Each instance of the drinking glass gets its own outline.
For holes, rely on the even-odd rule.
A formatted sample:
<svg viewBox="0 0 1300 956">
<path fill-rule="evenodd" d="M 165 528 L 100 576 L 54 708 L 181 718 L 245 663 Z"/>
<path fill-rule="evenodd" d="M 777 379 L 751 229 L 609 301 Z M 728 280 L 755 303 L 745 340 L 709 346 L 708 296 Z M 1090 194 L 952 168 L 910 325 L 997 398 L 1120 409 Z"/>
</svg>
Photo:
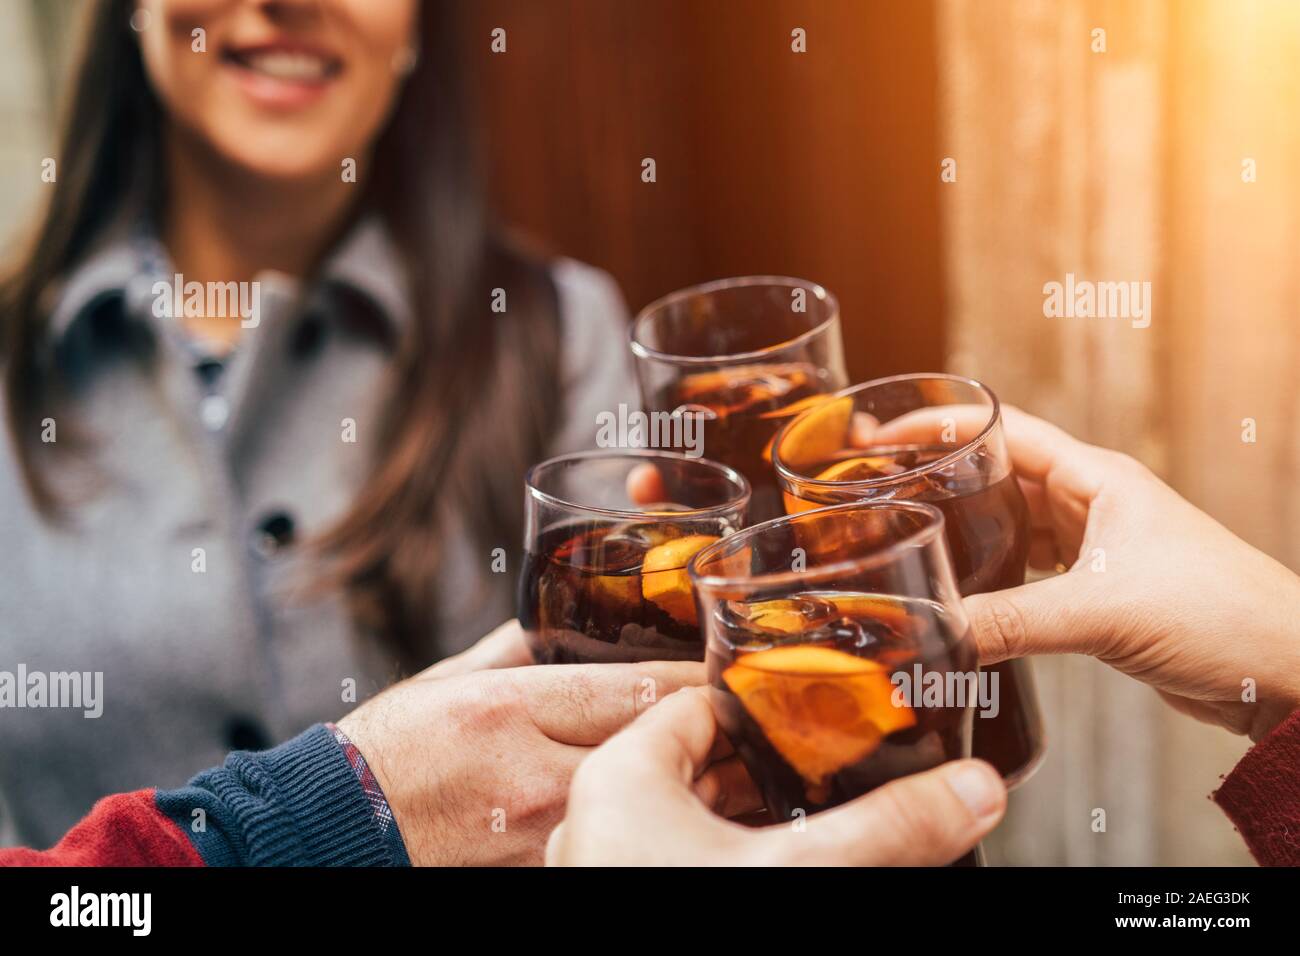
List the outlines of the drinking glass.
<svg viewBox="0 0 1300 956">
<path fill-rule="evenodd" d="M 722 464 L 669 452 L 639 451 L 595 451 L 560 456 L 533 466 L 526 478 L 525 554 L 516 610 L 534 659 L 539 663 L 630 662 L 646 660 L 701 660 L 704 656 L 685 564 L 696 551 L 743 527 L 749 487 L 743 476 Z M 631 493 L 636 485 L 654 488 L 654 501 L 634 501 Z"/>
<path fill-rule="evenodd" d="M 837 505 L 760 523 L 700 551 L 689 565 L 705 641 L 709 685 L 719 723 L 749 771 L 777 823 L 838 805 L 893 779 L 970 755 L 972 715 L 977 702 L 977 655 L 961 603 L 943 531 L 943 514 L 925 503 L 885 501 Z M 923 692 L 937 681 L 939 693 Z"/>
<path fill-rule="evenodd" d="M 962 596 L 1022 585 L 1030 541 L 1028 509 L 1007 453 L 998 399 L 987 386 L 970 379 L 933 372 L 882 378 L 848 388 L 790 422 L 774 442 L 773 462 L 788 513 L 848 501 L 904 499 L 931 502 L 945 514 L 947 539 Z M 1020 658 L 986 668 L 995 678 L 1000 708 L 974 722 L 973 754 L 994 764 L 1010 787 L 1025 781 L 1039 765 L 1045 753 L 1043 725 L 1029 661 Z"/>
<path fill-rule="evenodd" d="M 816 283 L 788 277 L 756 276 L 717 281 L 681 290 L 647 306 L 633 321 L 631 341 L 644 406 L 648 412 L 699 416 L 703 432 L 703 453 L 743 473 L 752 486 L 750 520 L 765 520 L 781 514 L 780 497 L 770 465 L 770 444 L 782 424 L 824 395 L 847 385 L 838 307 L 835 297 Z"/>
</svg>

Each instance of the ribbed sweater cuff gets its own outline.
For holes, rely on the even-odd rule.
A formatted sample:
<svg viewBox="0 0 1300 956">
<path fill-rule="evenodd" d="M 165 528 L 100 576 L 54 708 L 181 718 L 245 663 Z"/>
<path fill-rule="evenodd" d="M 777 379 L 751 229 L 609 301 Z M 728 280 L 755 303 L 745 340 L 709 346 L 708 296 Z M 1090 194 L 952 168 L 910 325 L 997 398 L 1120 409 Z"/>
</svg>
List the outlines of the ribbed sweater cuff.
<svg viewBox="0 0 1300 956">
<path fill-rule="evenodd" d="M 319 724 L 285 744 L 260 754 L 242 754 L 237 757 L 261 767 L 279 794 L 279 808 L 273 808 L 263 817 L 267 851 L 283 858 L 283 862 L 302 862 L 308 865 L 337 866 L 365 865 L 388 862 L 386 849 L 356 775 L 330 730 Z M 280 826 L 287 821 L 292 829 L 286 833 Z"/>
<path fill-rule="evenodd" d="M 388 846 L 355 773 L 330 730 L 318 724 L 292 740 L 262 753 L 235 752 L 229 755 L 223 767 L 199 774 L 186 789 L 157 794 L 158 806 L 186 829 L 207 866 L 378 866 L 402 864 Z M 216 798 L 208 815 L 217 817 L 201 832 L 195 833 L 190 825 L 194 807 L 209 804 L 202 791 Z"/>
<path fill-rule="evenodd" d="M 1264 866 L 1300 866 L 1300 710 L 1293 713 L 1246 753 L 1212 797 L 1239 830 L 1257 861 Z"/>
</svg>

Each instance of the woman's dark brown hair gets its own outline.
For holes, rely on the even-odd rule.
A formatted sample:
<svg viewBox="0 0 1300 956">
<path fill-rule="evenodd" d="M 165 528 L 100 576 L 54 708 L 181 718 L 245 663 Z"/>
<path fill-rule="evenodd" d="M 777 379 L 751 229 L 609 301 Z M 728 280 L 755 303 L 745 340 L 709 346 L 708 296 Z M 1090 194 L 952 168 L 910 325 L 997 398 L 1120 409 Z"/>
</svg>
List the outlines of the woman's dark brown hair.
<svg viewBox="0 0 1300 956">
<path fill-rule="evenodd" d="M 431 659 L 442 554 L 440 519 L 449 505 L 462 510 L 487 567 L 493 547 L 515 551 L 522 535 L 522 473 L 544 450 L 558 407 L 559 326 L 555 291 L 544 266 L 503 242 L 489 221 L 470 143 L 462 52 L 469 47 L 452 1 L 426 0 L 421 9 L 420 57 L 378 142 L 363 205 L 379 214 L 402 252 L 418 319 L 396 348 L 378 455 L 367 483 L 343 520 L 314 544 L 320 585 L 345 589 L 361 629 L 385 642 L 406 669 Z M 8 422 L 22 472 L 35 505 L 49 520 L 57 520 L 66 507 L 47 480 L 39 424 L 59 392 L 58 370 L 43 347 L 53 291 L 105 229 L 126 215 L 158 218 L 165 195 L 161 150 L 162 110 L 149 85 L 129 18 L 135 0 L 106 0 L 92 5 L 64 119 L 57 158 L 58 183 L 29 250 L 0 287 L 0 332 Z M 491 289 L 507 289 L 507 312 L 491 312 Z"/>
</svg>

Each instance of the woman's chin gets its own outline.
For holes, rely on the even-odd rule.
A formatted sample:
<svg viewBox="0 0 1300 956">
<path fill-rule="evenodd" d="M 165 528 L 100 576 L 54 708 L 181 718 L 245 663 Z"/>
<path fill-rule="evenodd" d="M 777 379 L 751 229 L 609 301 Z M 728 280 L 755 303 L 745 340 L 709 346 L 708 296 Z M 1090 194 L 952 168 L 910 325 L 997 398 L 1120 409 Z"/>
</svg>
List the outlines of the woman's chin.
<svg viewBox="0 0 1300 956">
<path fill-rule="evenodd" d="M 320 182 L 332 177 L 342 182 L 356 181 L 350 173 L 355 171 L 355 149 L 351 154 L 344 149 L 305 145 L 301 134 L 286 136 L 277 131 L 275 135 L 234 137 L 225 142 L 216 139 L 212 144 L 227 162 L 247 175 L 270 182 L 288 184 L 298 181 Z"/>
</svg>

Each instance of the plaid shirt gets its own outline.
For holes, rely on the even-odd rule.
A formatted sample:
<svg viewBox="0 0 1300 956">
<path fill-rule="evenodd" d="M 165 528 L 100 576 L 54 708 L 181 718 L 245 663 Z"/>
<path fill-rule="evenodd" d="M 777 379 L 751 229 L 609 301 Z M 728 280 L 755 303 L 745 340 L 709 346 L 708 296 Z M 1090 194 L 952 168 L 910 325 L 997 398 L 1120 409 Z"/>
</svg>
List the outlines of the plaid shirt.
<svg viewBox="0 0 1300 956">
<path fill-rule="evenodd" d="M 390 806 L 374 773 L 369 766 L 364 756 L 351 740 L 333 723 L 326 723 L 326 727 L 332 734 L 344 753 L 355 774 L 370 805 L 376 823 L 386 843 L 396 858 L 404 865 L 411 865 L 401 835 Z"/>
</svg>

